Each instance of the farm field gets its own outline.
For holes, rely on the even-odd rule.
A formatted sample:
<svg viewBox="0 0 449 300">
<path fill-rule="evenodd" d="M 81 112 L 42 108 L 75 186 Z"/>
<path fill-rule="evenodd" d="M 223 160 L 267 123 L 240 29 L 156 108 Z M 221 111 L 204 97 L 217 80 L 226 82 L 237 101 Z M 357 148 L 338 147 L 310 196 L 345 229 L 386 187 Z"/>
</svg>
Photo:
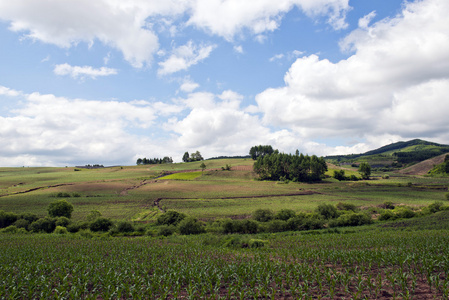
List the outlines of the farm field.
<svg viewBox="0 0 449 300">
<path fill-rule="evenodd" d="M 81 220 L 92 210 L 98 210 L 104 216 L 116 219 L 129 220 L 152 221 L 144 218 L 145 215 L 154 216 L 154 210 L 167 210 L 174 209 L 204 220 L 227 217 L 238 218 L 246 218 L 256 209 L 268 207 L 273 210 L 292 209 L 296 212 L 311 212 L 321 203 L 330 203 L 347 202 L 359 206 L 377 206 L 386 201 L 418 207 L 445 200 L 449 179 L 392 174 L 388 180 L 375 175 L 371 181 L 341 182 L 331 178 L 312 184 L 257 181 L 251 169 L 252 159 L 234 159 L 232 160 L 216 160 L 206 161 L 207 169 L 202 173 L 198 162 L 190 163 L 162 165 L 119 167 L 92 169 L 59 168 L 0 168 L 0 210 L 33 213 L 43 216 L 49 203 L 53 201 L 59 192 L 77 196 L 66 199 L 74 205 L 73 220 Z M 227 164 L 234 166 L 229 172 L 220 169 Z"/>
<path fill-rule="evenodd" d="M 80 236 L 46 235 L 0 235 L 0 242 L 3 250 L 0 255 L 1 296 L 8 299 L 62 298 L 79 299 L 303 299 L 447 299 L 449 291 L 449 257 L 448 211 L 423 219 L 420 224 L 407 221 L 399 227 L 382 227 L 374 226 L 332 231 L 326 230 L 299 233 L 295 232 L 272 234 L 218 236 L 207 234 L 192 236 L 176 236 L 160 239 L 146 237 L 126 238 L 84 238 Z M 225 241 L 230 242 L 243 239 L 262 239 L 267 245 L 261 248 L 235 248 L 222 246 Z M 425 229 L 424 224 L 430 224 L 436 220 L 445 224 L 444 229 Z"/>
<path fill-rule="evenodd" d="M 44 218 L 50 203 L 62 198 L 73 204 L 72 222 L 84 223 L 93 209 L 111 220 L 133 222 L 140 228 L 138 234 L 118 235 L 81 230 L 76 233 L 51 234 L 5 231 L 0 234 L 0 282 L 0 299 L 68 298 L 73 299 L 375 299 L 449 299 L 449 211 L 447 205 L 449 178 L 406 175 L 395 173 L 374 174 L 370 180 L 341 181 L 328 177 L 318 183 L 305 183 L 258 181 L 251 167 L 251 159 L 204 161 L 207 167 L 203 172 L 198 162 L 180 164 L 101 168 L 96 169 L 56 168 L 0 168 L 0 210 L 16 213 L 32 213 Z M 271 223 L 260 223 L 254 234 L 231 234 L 222 232 L 226 222 L 252 220 L 256 210 L 291 210 L 299 216 L 306 214 L 316 218 L 317 208 L 323 204 L 337 206 L 342 203 L 356 207 L 376 220 L 385 210 L 385 202 L 397 207 L 393 212 L 399 216 L 403 208 L 417 217 L 410 219 L 400 218 L 393 221 L 375 221 L 372 225 L 340 227 L 327 222 L 323 229 L 279 232 L 274 225 L 290 224 L 286 221 L 275 220 Z M 204 222 L 207 233 L 187 235 L 172 232 L 167 237 L 158 233 L 156 222 L 163 213 L 174 210 Z M 356 174 L 355 169 L 347 168 L 347 174 Z M 232 164 L 230 172 L 221 168 Z M 436 203 L 440 203 L 434 211 L 429 210 Z M 328 173 L 339 167 L 331 166 Z M 426 209 L 427 213 L 420 215 L 420 211 Z"/>
</svg>

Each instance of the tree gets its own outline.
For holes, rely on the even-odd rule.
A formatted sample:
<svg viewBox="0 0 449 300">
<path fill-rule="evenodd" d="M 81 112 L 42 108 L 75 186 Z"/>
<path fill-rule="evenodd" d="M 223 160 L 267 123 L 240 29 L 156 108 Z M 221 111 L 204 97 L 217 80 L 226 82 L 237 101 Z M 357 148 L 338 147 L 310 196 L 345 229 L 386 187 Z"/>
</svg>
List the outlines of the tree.
<svg viewBox="0 0 449 300">
<path fill-rule="evenodd" d="M 369 163 L 363 162 L 362 162 L 359 167 L 359 170 L 358 170 L 361 175 L 363 179 L 369 179 L 369 178 L 371 174 L 371 167 Z"/>
<path fill-rule="evenodd" d="M 204 171 L 205 168 L 206 170 L 206 166 L 204 162 L 202 162 L 200 166 L 201 170 L 202 168 L 202 174 Z"/>
<path fill-rule="evenodd" d="M 191 154 L 190 159 L 190 161 L 199 161 L 204 160 L 199 151 L 195 151 L 197 152 Z"/>
<path fill-rule="evenodd" d="M 271 145 L 261 145 L 257 146 L 253 146 L 250 150 L 249 153 L 252 159 L 255 160 L 259 157 L 262 156 L 268 155 L 273 153 L 274 151 Z"/>
<path fill-rule="evenodd" d="M 64 199 L 60 199 L 62 200 L 58 200 L 51 203 L 50 204 L 48 208 L 48 212 L 51 217 L 59 217 L 63 216 L 64 217 L 71 218 L 71 215 L 73 211 L 73 205 Z"/>
<path fill-rule="evenodd" d="M 190 156 L 188 152 L 185 152 L 182 159 L 184 162 L 189 162 L 190 160 Z"/>
</svg>

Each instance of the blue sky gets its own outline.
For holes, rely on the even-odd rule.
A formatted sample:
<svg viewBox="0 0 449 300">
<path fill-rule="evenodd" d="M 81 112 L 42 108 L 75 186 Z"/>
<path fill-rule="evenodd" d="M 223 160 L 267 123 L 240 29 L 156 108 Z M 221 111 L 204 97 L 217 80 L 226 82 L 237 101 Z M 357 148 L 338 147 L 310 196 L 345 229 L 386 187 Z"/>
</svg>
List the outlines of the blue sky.
<svg viewBox="0 0 449 300">
<path fill-rule="evenodd" d="M 168 1 L 70 0 L 66 1 L 0 0 L 0 139 L 3 146 L 0 150 L 0 166 L 69 166 L 82 164 L 131 165 L 140 157 L 170 157 L 179 162 L 184 152 L 200 151 L 205 158 L 224 155 L 246 155 L 252 145 L 269 144 L 281 151 L 323 155 L 364 152 L 396 141 L 418 138 L 449 144 L 449 122 L 446 113 L 449 109 L 449 3 L 445 0 L 400 1 L 296 0 L 172 0 Z"/>
</svg>

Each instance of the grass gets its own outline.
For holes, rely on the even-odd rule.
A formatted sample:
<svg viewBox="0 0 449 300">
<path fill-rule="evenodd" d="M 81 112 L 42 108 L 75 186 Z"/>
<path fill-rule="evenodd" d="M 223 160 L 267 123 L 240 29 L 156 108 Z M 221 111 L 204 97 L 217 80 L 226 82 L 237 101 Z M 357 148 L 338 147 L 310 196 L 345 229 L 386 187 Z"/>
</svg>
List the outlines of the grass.
<svg viewBox="0 0 449 300">
<path fill-rule="evenodd" d="M 200 162 L 179 164 L 118 167 L 76 171 L 72 168 L 0 168 L 0 210 L 10 211 L 18 213 L 29 212 L 44 216 L 48 205 L 59 192 L 78 193 L 80 197 L 71 197 L 67 199 L 75 208 L 73 215 L 74 220 L 83 220 L 91 210 L 98 210 L 106 217 L 129 220 L 135 219 L 154 220 L 155 202 L 159 201 L 159 209 L 174 209 L 202 219 L 209 219 L 226 217 L 245 218 L 258 208 L 269 208 L 275 211 L 288 208 L 298 211 L 312 212 L 320 203 L 331 203 L 346 202 L 365 207 L 378 206 L 386 201 L 418 207 L 428 205 L 436 201 L 445 201 L 449 179 L 445 178 L 400 176 L 392 173 L 389 179 L 381 179 L 382 173 L 373 175 L 373 180 L 352 182 L 348 181 L 342 182 L 329 178 L 320 183 L 311 184 L 303 183 L 286 183 L 258 181 L 250 168 L 227 171 L 220 170 L 222 166 L 250 166 L 254 162 L 250 159 L 222 159 L 205 161 L 208 169 L 203 173 L 198 169 Z M 177 173 L 158 178 L 162 171 L 184 171 L 191 169 L 196 171 Z M 350 170 L 346 175 L 352 174 Z M 31 188 L 36 190 L 28 192 Z"/>
<path fill-rule="evenodd" d="M 160 179 L 171 180 L 193 180 L 201 176 L 203 172 L 199 171 L 195 172 L 188 172 L 171 174 L 166 176 L 161 177 Z"/>
</svg>

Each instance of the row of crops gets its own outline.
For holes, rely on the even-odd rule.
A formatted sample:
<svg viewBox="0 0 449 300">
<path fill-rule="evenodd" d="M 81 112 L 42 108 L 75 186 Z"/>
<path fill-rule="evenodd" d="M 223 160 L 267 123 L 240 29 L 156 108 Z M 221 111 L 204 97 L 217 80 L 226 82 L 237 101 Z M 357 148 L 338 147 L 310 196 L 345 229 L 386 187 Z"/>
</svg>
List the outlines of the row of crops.
<svg viewBox="0 0 449 300">
<path fill-rule="evenodd" d="M 150 237 L 90 239 L 73 236 L 43 235 L 0 235 L 0 299 L 42 299 L 46 298 L 69 299 L 152 299 L 160 298 L 262 299 L 331 299 L 340 298 L 363 299 L 396 298 L 406 299 L 434 297 L 438 299 L 447 299 L 449 294 L 449 235 L 447 230 L 429 230 L 405 231 L 362 228 L 356 231 L 333 233 L 323 231 L 318 234 L 292 233 L 251 236 L 267 240 L 264 248 L 233 249 L 220 246 L 209 233 L 196 236 L 176 236 L 160 239 Z"/>
</svg>

